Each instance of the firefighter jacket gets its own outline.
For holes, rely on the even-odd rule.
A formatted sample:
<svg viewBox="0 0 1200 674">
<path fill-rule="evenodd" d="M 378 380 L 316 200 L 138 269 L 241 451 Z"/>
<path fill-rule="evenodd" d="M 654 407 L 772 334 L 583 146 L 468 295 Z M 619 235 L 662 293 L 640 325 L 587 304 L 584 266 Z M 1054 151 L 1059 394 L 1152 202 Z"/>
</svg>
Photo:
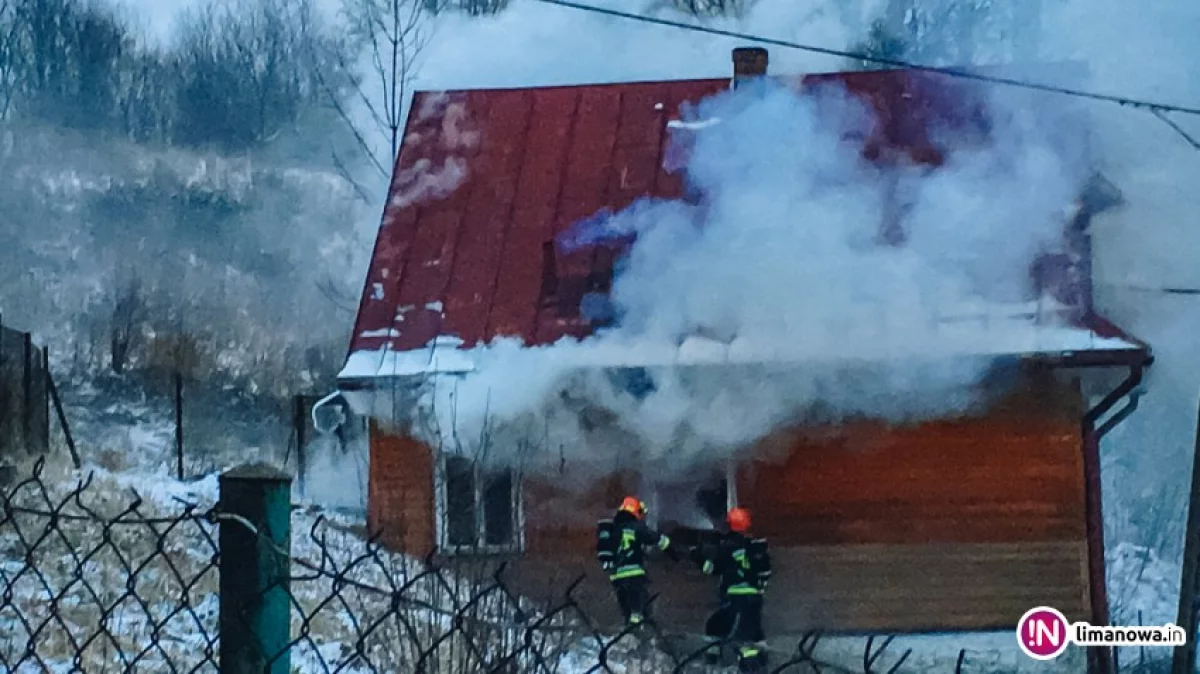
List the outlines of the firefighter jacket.
<svg viewBox="0 0 1200 674">
<path fill-rule="evenodd" d="M 762 538 L 750 538 L 740 533 L 730 532 L 723 537 L 718 544 L 715 553 L 711 557 L 704 555 L 698 548 L 693 557 L 705 574 L 718 576 L 720 580 L 720 593 L 722 597 L 729 596 L 762 595 L 765 591 L 772 573 L 771 561 L 766 540 Z"/>
<path fill-rule="evenodd" d="M 621 511 L 612 519 L 598 523 L 596 553 L 601 565 L 613 581 L 645 575 L 645 547 L 654 546 L 670 554 L 674 553 L 670 539 L 665 535 L 659 534 L 629 512 Z"/>
</svg>

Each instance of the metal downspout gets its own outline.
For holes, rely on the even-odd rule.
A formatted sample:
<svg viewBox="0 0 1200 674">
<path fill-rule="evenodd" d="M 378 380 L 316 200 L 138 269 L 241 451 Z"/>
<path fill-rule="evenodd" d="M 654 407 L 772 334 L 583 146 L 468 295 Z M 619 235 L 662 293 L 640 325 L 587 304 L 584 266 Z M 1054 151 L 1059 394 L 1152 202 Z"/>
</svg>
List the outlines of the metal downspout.
<svg viewBox="0 0 1200 674">
<path fill-rule="evenodd" d="M 341 390 L 335 390 L 335 391 L 316 402 L 311 409 L 310 414 L 314 428 L 320 433 L 330 433 L 337 429 L 343 422 L 340 421 L 330 428 L 326 428 L 321 425 L 318 420 L 317 413 L 320 408 L 343 395 Z"/>
<path fill-rule="evenodd" d="M 1094 432 L 1098 441 L 1136 410 L 1141 393 L 1136 390 L 1143 380 L 1144 368 L 1153 363 L 1153 357 L 1148 357 L 1144 362 L 1130 364 L 1130 375 L 1110 392 L 1098 403 L 1084 414 L 1083 421 L 1085 431 Z M 1130 398 L 1125 406 L 1097 429 L 1095 423 L 1113 408 L 1120 400 L 1126 396 Z"/>
<path fill-rule="evenodd" d="M 1136 411 L 1141 393 L 1139 386 L 1142 382 L 1145 368 L 1153 363 L 1153 357 L 1147 357 L 1144 361 L 1130 364 L 1130 374 L 1099 402 L 1085 413 L 1081 421 L 1084 456 L 1085 482 L 1087 486 L 1086 511 L 1088 548 L 1089 586 L 1092 602 L 1092 620 L 1095 624 L 1108 625 L 1110 621 L 1106 582 L 1105 547 L 1099 448 L 1100 439 Z M 1094 674 L 1115 674 L 1114 650 L 1098 647 L 1090 652 L 1088 658 L 1088 672 Z M 1096 423 L 1122 399 L 1128 396 L 1128 403 L 1097 428 Z"/>
</svg>

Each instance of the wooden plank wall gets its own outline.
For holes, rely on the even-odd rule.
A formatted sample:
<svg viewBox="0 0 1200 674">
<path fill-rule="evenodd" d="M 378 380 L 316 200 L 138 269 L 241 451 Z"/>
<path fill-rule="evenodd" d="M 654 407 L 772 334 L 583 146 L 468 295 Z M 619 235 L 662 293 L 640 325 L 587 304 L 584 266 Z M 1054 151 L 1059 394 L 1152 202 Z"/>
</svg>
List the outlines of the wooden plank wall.
<svg viewBox="0 0 1200 674">
<path fill-rule="evenodd" d="M 739 476 L 738 501 L 754 510 L 757 533 L 769 537 L 778 569 L 765 610 L 769 630 L 777 633 L 819 628 L 831 631 L 911 631 L 1001 629 L 1011 627 L 1025 610 L 1039 603 L 1058 607 L 1073 621 L 1089 618 L 1084 475 L 1079 421 L 1083 402 L 1074 385 L 1034 376 L 1018 394 L 997 403 L 983 416 L 903 427 L 860 422 L 833 429 L 793 431 L 771 438 L 761 450 L 782 460 L 745 465 Z M 599 616 L 615 617 L 606 583 L 593 569 L 591 527 L 597 517 L 609 513 L 619 493 L 610 489 L 559 495 L 554 507 L 537 510 L 538 498 L 555 490 L 527 490 L 529 513 L 586 510 L 590 516 L 571 525 L 527 515 L 529 551 L 516 570 L 538 586 L 537 594 L 552 593 L 552 577 L 564 584 L 578 573 L 588 572 L 590 581 L 581 591 Z M 663 564 L 654 571 L 660 613 L 675 624 L 698 628 L 716 599 L 713 584 L 684 565 Z"/>
<path fill-rule="evenodd" d="M 419 557 L 427 555 L 432 548 L 436 537 L 434 522 L 433 455 L 428 447 L 416 440 L 384 430 L 372 421 L 370 427 L 370 467 L 368 483 L 368 528 L 371 533 L 382 531 L 381 542 L 390 547 Z"/>
<path fill-rule="evenodd" d="M 745 467 L 739 480 L 739 502 L 754 511 L 756 530 L 781 545 L 912 543 L 954 542 L 973 543 L 1081 540 L 1086 536 L 1082 453 L 1078 421 L 1065 420 L 1057 425 L 1017 423 L 990 417 L 953 423 L 948 422 L 882 431 L 856 429 L 826 438 L 796 437 L 788 458 L 778 463 L 762 462 Z"/>
</svg>

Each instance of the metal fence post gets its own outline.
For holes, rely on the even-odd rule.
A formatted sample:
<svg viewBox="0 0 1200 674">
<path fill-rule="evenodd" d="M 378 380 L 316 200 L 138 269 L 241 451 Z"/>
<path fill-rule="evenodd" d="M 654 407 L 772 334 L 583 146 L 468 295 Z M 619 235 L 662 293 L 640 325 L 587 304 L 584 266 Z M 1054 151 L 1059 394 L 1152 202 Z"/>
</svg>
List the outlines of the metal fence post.
<svg viewBox="0 0 1200 674">
<path fill-rule="evenodd" d="M 74 467 L 77 469 L 81 468 L 81 460 L 72 436 L 67 418 L 57 389 L 49 369 L 45 370 L 46 383 L 60 426 L 63 431 L 65 440 L 73 462 Z M 49 429 L 47 429 L 47 436 L 49 436 Z"/>
<path fill-rule="evenodd" d="M 13 401 L 10 394 L 7 367 L 7 358 L 5 346 L 5 331 L 2 313 L 0 315 L 0 457 L 15 456 L 10 445 L 10 421 Z"/>
<path fill-rule="evenodd" d="M 307 419 L 305 399 L 303 395 L 296 395 L 294 399 L 293 420 L 296 440 L 297 456 L 297 467 L 296 474 L 299 485 L 299 492 L 301 496 L 305 496 L 305 486 L 306 459 L 305 452 Z"/>
<path fill-rule="evenodd" d="M 23 360 L 22 383 L 22 393 L 23 397 L 22 408 L 22 440 L 26 454 L 35 454 L 32 445 L 32 402 L 33 396 L 32 387 L 33 357 L 32 334 L 26 331 L 22 336 Z"/>
<path fill-rule="evenodd" d="M 177 371 L 174 374 L 174 397 L 175 431 L 176 471 L 178 480 L 182 481 L 184 477 L 184 450 L 183 427 L 183 381 L 181 372 Z"/>
<path fill-rule="evenodd" d="M 289 597 L 291 477 L 273 467 L 261 463 L 237 467 L 221 475 L 219 482 L 220 545 L 220 671 L 226 674 L 290 674 L 290 601 Z"/>
<path fill-rule="evenodd" d="M 48 454 L 50 450 L 50 424 L 51 406 L 48 382 L 50 369 L 49 346 L 45 344 L 41 350 L 41 366 L 42 379 L 39 404 L 42 413 L 38 420 L 41 426 L 40 432 L 44 444 L 43 451 Z"/>
</svg>

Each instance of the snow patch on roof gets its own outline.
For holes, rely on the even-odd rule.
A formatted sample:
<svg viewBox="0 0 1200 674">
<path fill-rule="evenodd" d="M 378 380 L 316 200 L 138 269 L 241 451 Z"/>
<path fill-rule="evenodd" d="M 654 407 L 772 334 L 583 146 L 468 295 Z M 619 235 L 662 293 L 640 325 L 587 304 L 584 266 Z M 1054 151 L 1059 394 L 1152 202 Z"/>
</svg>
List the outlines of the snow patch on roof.
<svg viewBox="0 0 1200 674">
<path fill-rule="evenodd" d="M 667 124 L 668 128 L 673 129 L 700 130 L 714 126 L 722 121 L 716 117 L 707 119 L 694 121 L 670 120 Z"/>
<path fill-rule="evenodd" d="M 382 377 L 400 377 L 433 373 L 460 374 L 472 371 L 477 367 L 471 352 L 460 348 L 462 342 L 455 337 L 441 336 L 422 349 L 398 352 L 387 347 L 377 350 L 360 350 L 351 354 L 339 375 L 343 379 L 358 379 Z"/>
<path fill-rule="evenodd" d="M 420 202 L 446 197 L 465 182 L 468 172 L 467 161 L 459 157 L 446 157 L 439 166 L 435 166 L 428 158 L 419 159 L 411 168 L 400 171 L 396 182 L 398 186 L 390 201 L 394 208 L 401 209 Z"/>
<path fill-rule="evenodd" d="M 360 333 L 360 337 L 366 338 L 389 337 L 400 337 L 400 332 L 393 328 L 392 329 L 370 330 L 364 331 Z"/>
</svg>

